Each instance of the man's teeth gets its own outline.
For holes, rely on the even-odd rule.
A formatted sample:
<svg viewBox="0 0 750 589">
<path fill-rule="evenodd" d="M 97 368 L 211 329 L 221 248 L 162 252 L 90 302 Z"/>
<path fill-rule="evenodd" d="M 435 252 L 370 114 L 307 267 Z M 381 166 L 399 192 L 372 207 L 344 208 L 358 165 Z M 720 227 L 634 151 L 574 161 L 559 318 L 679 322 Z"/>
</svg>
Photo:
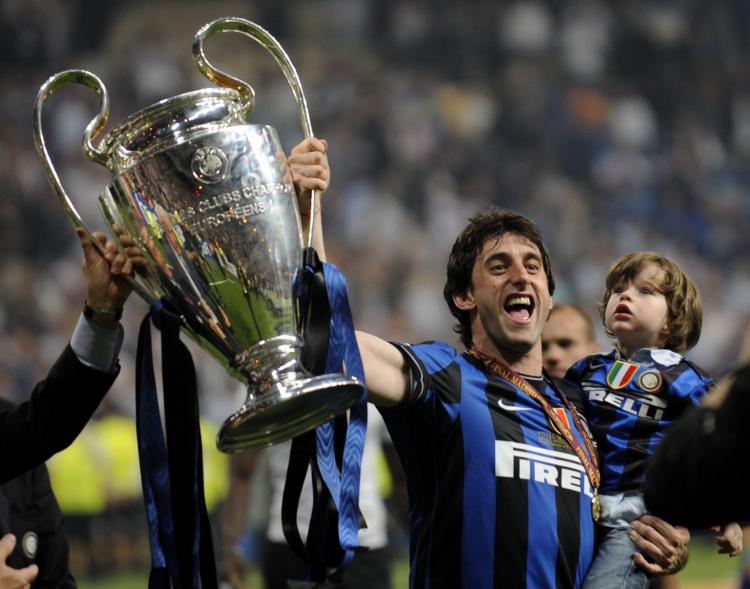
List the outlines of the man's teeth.
<svg viewBox="0 0 750 589">
<path fill-rule="evenodd" d="M 530 297 L 526 296 L 515 296 L 517 297 L 512 297 L 508 300 L 507 305 L 524 305 L 529 306 L 531 305 L 531 301 Z"/>
</svg>

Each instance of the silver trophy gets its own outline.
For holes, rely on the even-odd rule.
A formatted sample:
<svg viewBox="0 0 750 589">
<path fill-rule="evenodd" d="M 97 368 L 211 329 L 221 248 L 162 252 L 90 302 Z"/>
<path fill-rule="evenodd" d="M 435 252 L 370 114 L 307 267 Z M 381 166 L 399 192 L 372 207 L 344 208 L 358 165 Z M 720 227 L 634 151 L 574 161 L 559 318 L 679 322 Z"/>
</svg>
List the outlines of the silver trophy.
<svg viewBox="0 0 750 589">
<path fill-rule="evenodd" d="M 95 146 L 92 140 L 102 131 L 109 114 L 108 94 L 99 77 L 82 70 L 67 70 L 53 76 L 40 88 L 34 108 L 34 142 L 43 167 L 52 186 L 76 226 L 86 227 L 52 166 L 42 133 L 42 106 L 57 89 L 68 84 L 83 84 L 98 93 L 101 110 L 85 129 L 82 148 L 87 159 L 107 167 L 114 175 L 98 201 L 107 226 L 121 225 L 141 245 L 149 267 L 133 280 L 135 291 L 150 304 L 164 297 L 181 316 L 184 331 L 225 366 L 231 375 L 248 384 L 245 403 L 224 422 L 217 437 L 218 448 L 226 453 L 276 443 L 309 431 L 352 406 L 365 393 L 361 381 L 343 374 L 311 375 L 300 363 L 302 343 L 294 288 L 303 257 L 302 229 L 293 183 L 277 133 L 273 127 L 245 122 L 254 107 L 253 87 L 212 67 L 204 56 L 203 41 L 215 32 L 239 32 L 255 40 L 271 53 L 284 72 L 298 104 L 304 136 L 313 136 L 306 103 L 296 70 L 278 41 L 256 24 L 240 18 L 222 18 L 205 25 L 196 34 L 193 46 L 194 59 L 205 76 L 217 86 L 170 97 L 130 116 Z M 311 243 L 313 227 L 311 223 L 307 242 Z"/>
</svg>

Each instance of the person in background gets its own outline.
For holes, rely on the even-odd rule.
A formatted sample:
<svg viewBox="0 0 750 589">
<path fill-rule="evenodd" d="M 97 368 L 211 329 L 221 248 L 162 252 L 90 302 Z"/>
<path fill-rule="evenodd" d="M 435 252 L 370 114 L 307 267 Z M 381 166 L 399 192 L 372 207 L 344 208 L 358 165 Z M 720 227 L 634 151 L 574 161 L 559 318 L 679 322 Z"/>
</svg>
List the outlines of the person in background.
<svg viewBox="0 0 750 589">
<path fill-rule="evenodd" d="M 726 519 L 735 519 L 746 524 L 750 523 L 750 484 L 746 473 L 750 470 L 750 432 L 746 418 L 750 411 L 750 344 L 749 330 L 738 367 L 730 372 L 704 400 L 700 407 L 693 408 L 671 427 L 655 452 L 646 471 L 645 492 L 646 505 L 653 513 L 670 517 L 682 525 L 690 527 L 705 527 Z"/>
<path fill-rule="evenodd" d="M 250 503 L 255 498 L 251 496 L 251 480 L 261 461 L 266 468 L 258 473 L 268 490 L 268 524 L 262 549 L 262 577 L 266 589 L 286 589 L 288 580 L 305 580 L 307 572 L 305 562 L 293 552 L 286 542 L 282 527 L 282 500 L 291 442 L 284 442 L 260 451 L 249 450 L 230 457 L 230 490 L 222 509 L 221 520 L 223 577 L 232 589 L 245 588 L 250 567 L 240 545 Z M 386 434 L 385 425 L 375 409 L 371 406 L 368 412 L 368 426 L 365 441 L 360 484 L 360 509 L 368 527 L 359 531 L 359 544 L 369 549 L 356 555 L 351 564 L 344 572 L 341 583 L 336 585 L 342 589 L 380 589 L 390 587 L 392 557 L 388 546 L 387 517 L 385 506 L 378 483 L 378 462 Z M 297 525 L 304 542 L 306 536 L 312 509 L 312 482 L 308 472 L 301 494 L 297 515 Z"/>
<path fill-rule="evenodd" d="M 0 408 L 0 483 L 6 483 L 37 467 L 55 453 L 70 445 L 86 424 L 119 373 L 118 355 L 123 339 L 123 330 L 119 321 L 123 307 L 133 287 L 124 279 L 146 263 L 141 252 L 132 239 L 120 232 L 122 251 L 101 233 L 91 235 L 79 228 L 77 233 L 83 247 L 84 263 L 85 300 L 83 310 L 70 341 L 44 380 L 37 384 L 28 400 L 15 407 Z M 9 505 L 8 520 L 2 520 L 4 534 L 0 540 L 0 589 L 29 587 L 38 576 L 43 579 L 47 571 L 39 573 L 54 557 L 61 568 L 67 568 L 67 541 L 60 541 L 44 546 L 38 543 L 48 540 L 45 530 L 52 522 L 34 520 L 40 515 L 33 510 L 15 509 Z M 49 479 L 39 482 L 47 493 Z M 34 558 L 47 555 L 43 561 Z M 22 514 L 24 519 L 22 527 L 19 519 Z M 36 542 L 36 550 L 30 550 Z"/>
<path fill-rule="evenodd" d="M 10 532 L 18 538 L 19 548 L 6 561 L 6 565 L 20 568 L 36 562 L 39 566 L 39 574 L 34 583 L 34 587 L 52 587 L 62 589 L 75 588 L 77 585 L 69 567 L 69 545 L 62 513 L 50 483 L 49 474 L 45 465 L 41 464 L 0 485 L 0 536 Z M 16 405 L 4 399 L 0 399 L 0 412 L 14 409 Z"/>
<path fill-rule="evenodd" d="M 560 378 L 564 378 L 566 372 L 575 362 L 589 355 L 597 353 L 600 349 L 596 340 L 593 323 L 583 309 L 576 305 L 568 303 L 562 303 L 554 305 L 542 331 L 542 344 L 543 366 L 549 375 Z"/>
</svg>

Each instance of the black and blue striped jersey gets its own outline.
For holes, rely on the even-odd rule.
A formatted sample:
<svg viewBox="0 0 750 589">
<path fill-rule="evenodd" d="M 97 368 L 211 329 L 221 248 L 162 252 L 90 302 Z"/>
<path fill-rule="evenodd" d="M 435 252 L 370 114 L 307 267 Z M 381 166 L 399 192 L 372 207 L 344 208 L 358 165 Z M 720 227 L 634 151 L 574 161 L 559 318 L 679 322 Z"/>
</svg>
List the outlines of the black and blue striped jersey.
<svg viewBox="0 0 750 589">
<path fill-rule="evenodd" d="M 566 378 L 579 385 L 583 390 L 586 406 L 585 412 L 598 448 L 602 478 L 600 492 L 610 494 L 629 491 L 642 491 L 646 462 L 663 436 L 665 428 L 687 408 L 697 404 L 713 384 L 713 380 L 704 371 L 674 352 L 667 350 L 643 348 L 626 360 L 616 349 L 607 355 L 599 354 L 582 359 L 569 369 Z"/>
<path fill-rule="evenodd" d="M 580 460 L 550 422 L 542 407 L 524 392 L 484 368 L 483 364 L 472 356 L 458 353 L 444 342 L 411 346 L 399 345 L 410 372 L 411 389 L 407 403 L 395 408 L 380 408 L 406 473 L 411 512 L 410 561 L 410 588 L 488 589 L 493 588 L 579 588 L 593 558 L 594 534 L 591 510 L 592 488 Z M 556 380 L 560 389 L 540 378 L 531 384 L 547 396 L 555 411 L 572 425 L 573 419 L 561 398 L 561 387 L 574 398 L 581 394 L 571 384 Z M 581 444 L 584 438 L 572 428 Z"/>
</svg>

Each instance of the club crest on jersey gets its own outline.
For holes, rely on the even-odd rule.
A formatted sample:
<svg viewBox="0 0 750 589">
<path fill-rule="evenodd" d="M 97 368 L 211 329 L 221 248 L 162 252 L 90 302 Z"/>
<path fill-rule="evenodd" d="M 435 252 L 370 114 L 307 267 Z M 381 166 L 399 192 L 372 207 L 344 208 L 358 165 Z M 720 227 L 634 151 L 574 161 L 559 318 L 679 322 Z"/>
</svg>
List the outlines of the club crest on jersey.
<svg viewBox="0 0 750 589">
<path fill-rule="evenodd" d="M 645 392 L 650 393 L 655 393 L 660 390 L 662 383 L 662 377 L 659 371 L 655 370 L 646 370 L 639 375 L 637 381 L 638 387 Z"/>
<path fill-rule="evenodd" d="M 564 407 L 552 407 L 552 409 L 555 413 L 560 419 L 564 426 L 566 430 L 570 431 L 570 424 L 566 413 Z M 560 432 L 554 421 L 552 419 L 548 419 L 549 422 L 554 431 L 559 435 L 563 435 L 563 432 Z"/>
<path fill-rule="evenodd" d="M 639 368 L 639 365 L 634 363 L 617 360 L 608 372 L 606 380 L 609 387 L 616 390 L 624 388 L 629 384 Z"/>
</svg>

